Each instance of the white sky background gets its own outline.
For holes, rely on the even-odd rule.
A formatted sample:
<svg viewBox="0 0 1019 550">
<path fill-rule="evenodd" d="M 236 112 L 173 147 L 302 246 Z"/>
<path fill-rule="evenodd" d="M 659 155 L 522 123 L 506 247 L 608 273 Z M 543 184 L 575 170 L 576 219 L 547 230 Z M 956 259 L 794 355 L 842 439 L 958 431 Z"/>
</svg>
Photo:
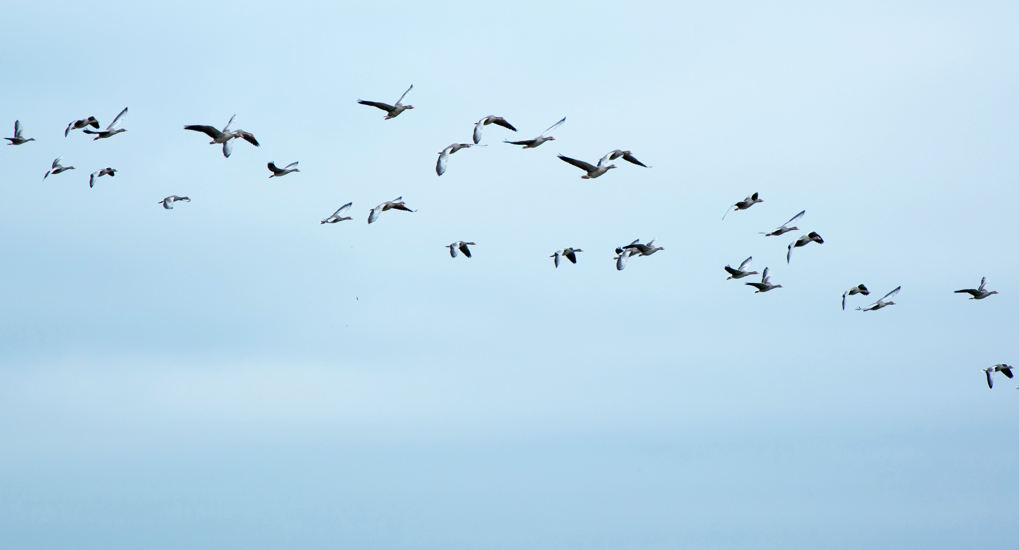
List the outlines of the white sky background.
<svg viewBox="0 0 1019 550">
<path fill-rule="evenodd" d="M 36 142 L 0 149 L 5 196 L 0 206 L 0 522 L 0 546 L 16 548 L 521 548 L 944 548 L 1008 546 L 1015 531 L 1018 384 L 999 375 L 989 391 L 980 369 L 998 362 L 1014 364 L 1019 262 L 1015 257 L 1017 15 L 1014 3 L 876 2 L 833 7 L 810 2 L 669 4 L 440 3 L 389 6 L 279 3 L 47 5 L 7 3 L 0 9 L 14 45 L 1 53 L 0 133 L 9 137 L 18 118 Z M 255 133 L 262 147 L 237 142 L 230 160 L 183 124 L 223 125 L 236 112 L 235 126 Z M 593 182 L 554 156 L 559 153 L 593 162 L 614 148 L 631 149 L 650 169 L 625 164 Z M 437 152 L 452 142 L 469 142 L 474 122 L 488 114 L 506 116 L 521 132 L 486 126 L 482 147 L 456 153 L 441 179 L 433 173 Z M 784 288 L 760 296 L 721 270 L 750 256 Z M 67 122 L 94 114 L 105 127 L 125 105 L 124 134 L 95 142 L 79 132 L 63 137 Z M 762 237 L 803 208 L 800 228 L 825 237 L 785 259 L 786 245 L 802 233 Z M 665 251 L 614 270 L 613 247 L 656 237 Z M 413 82 L 406 102 L 417 107 L 390 121 L 356 99 L 392 102 Z M 555 141 L 527 151 L 500 142 L 534 136 L 565 115 Z M 387 212 L 369 227 L 368 209 L 401 195 L 417 213 Z M 977 303 L 951 291 L 976 286 L 984 275 L 1001 294 Z M 578 264 L 553 268 L 550 253 L 567 246 L 583 248 Z M 720 220 L 726 207 L 756 190 L 766 202 Z M 856 312 L 899 284 L 897 305 L 878 312 Z M 354 221 L 324 226 L 317 222 L 350 200 Z M 841 292 L 862 281 L 874 292 L 839 309 Z M 296 161 L 302 172 L 271 180 L 264 164 Z M 474 259 L 449 259 L 446 243 L 473 240 Z M 41 180 L 55 156 L 78 169 Z M 120 171 L 89 189 L 88 174 L 107 165 Z M 171 193 L 193 198 L 166 212 L 156 202 Z"/>
</svg>

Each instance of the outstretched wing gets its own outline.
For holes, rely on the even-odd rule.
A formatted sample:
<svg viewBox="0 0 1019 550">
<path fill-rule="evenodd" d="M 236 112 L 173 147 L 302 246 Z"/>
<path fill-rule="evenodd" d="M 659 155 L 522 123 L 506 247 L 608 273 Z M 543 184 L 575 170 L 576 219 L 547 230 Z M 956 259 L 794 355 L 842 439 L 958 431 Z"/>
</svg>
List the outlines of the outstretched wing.
<svg viewBox="0 0 1019 550">
<path fill-rule="evenodd" d="M 982 277 L 980 285 L 978 288 L 979 292 L 980 290 L 981 292 L 985 290 L 986 281 L 986 277 Z"/>
<path fill-rule="evenodd" d="M 225 133 L 229 132 L 231 126 L 234 121 L 236 114 L 232 115 L 227 124 L 223 129 L 222 132 Z"/>
<path fill-rule="evenodd" d="M 741 263 L 739 267 L 739 271 L 745 271 L 745 268 L 750 264 L 752 260 L 752 256 L 750 257 L 749 257 Z"/>
<path fill-rule="evenodd" d="M 22 127 L 20 123 L 20 120 L 16 120 L 15 125 L 15 132 L 14 137 L 17 138 L 21 138 L 22 136 Z"/>
<path fill-rule="evenodd" d="M 799 213 L 793 217 L 782 226 L 787 226 L 795 222 L 801 218 L 805 215 L 805 210 L 804 210 Z"/>
<path fill-rule="evenodd" d="M 232 140 L 227 140 L 223 145 L 222 150 L 224 157 L 229 158 L 232 152 Z"/>
<path fill-rule="evenodd" d="M 185 130 L 199 131 L 204 133 L 213 139 L 217 139 L 224 133 L 219 130 L 211 126 L 205 125 L 189 125 L 184 127 Z"/>
<path fill-rule="evenodd" d="M 397 105 L 401 104 L 406 95 L 413 89 L 413 83 L 404 93 L 396 103 Z"/>
<path fill-rule="evenodd" d="M 110 124 L 105 130 L 110 131 L 116 128 L 122 119 L 128 111 L 128 107 L 125 107 Z"/>
<path fill-rule="evenodd" d="M 631 163 L 647 168 L 647 166 L 642 163 L 629 153 L 624 153 L 622 156 L 623 159 Z"/>
<path fill-rule="evenodd" d="M 492 123 L 511 130 L 515 132 L 518 130 L 515 127 L 503 118 L 499 117 L 492 120 Z"/>
<path fill-rule="evenodd" d="M 901 288 L 901 284 L 900 286 L 890 292 L 883 297 L 880 301 L 884 301 L 889 299 L 896 295 L 900 290 Z"/>
<path fill-rule="evenodd" d="M 482 135 L 483 124 L 484 118 L 476 123 L 475 128 L 473 132 L 473 141 L 476 145 L 479 143 Z"/>
<path fill-rule="evenodd" d="M 238 130 L 233 133 L 236 135 L 238 135 L 243 139 L 254 146 L 259 147 L 260 145 L 253 134 L 250 133 L 243 130 Z"/>
<path fill-rule="evenodd" d="M 586 162 L 568 157 L 566 157 L 560 154 L 558 158 L 574 166 L 589 172 L 596 170 L 596 167 Z"/>
<path fill-rule="evenodd" d="M 358 103 L 364 105 L 372 106 L 388 112 L 393 110 L 394 107 L 388 104 L 380 102 L 367 101 L 363 100 L 358 100 Z"/>
<path fill-rule="evenodd" d="M 352 202 L 348 202 L 348 203 L 342 206 L 335 212 L 334 212 L 333 216 L 337 216 L 342 213 L 349 209 L 352 206 Z"/>
<path fill-rule="evenodd" d="M 447 151 L 450 150 L 447 148 L 439 155 L 436 166 L 436 172 L 438 176 L 443 175 L 446 170 L 447 163 L 449 155 Z"/>
<path fill-rule="evenodd" d="M 294 162 L 289 164 L 283 169 L 285 170 L 289 170 L 293 168 L 296 168 L 299 163 L 300 162 Z"/>
<path fill-rule="evenodd" d="M 546 134 L 559 126 L 565 122 L 566 118 L 565 116 L 564 118 L 559 121 L 551 126 L 543 132 L 542 132 L 541 136 L 545 136 L 545 134 Z"/>
</svg>

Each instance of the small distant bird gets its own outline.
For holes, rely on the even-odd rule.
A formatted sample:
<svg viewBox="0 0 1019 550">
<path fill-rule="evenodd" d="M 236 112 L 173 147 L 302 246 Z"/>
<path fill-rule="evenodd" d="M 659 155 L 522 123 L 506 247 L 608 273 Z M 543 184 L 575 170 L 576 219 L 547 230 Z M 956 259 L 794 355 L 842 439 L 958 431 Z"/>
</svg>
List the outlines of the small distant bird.
<svg viewBox="0 0 1019 550">
<path fill-rule="evenodd" d="M 789 225 L 795 222 L 804 216 L 806 210 L 803 210 L 788 221 L 771 232 L 768 233 L 760 232 L 766 236 L 778 236 L 790 231 L 797 230 L 800 228 L 796 227 L 789 227 Z"/>
<path fill-rule="evenodd" d="M 409 92 L 413 89 L 413 85 L 411 85 L 394 105 L 389 105 L 385 103 L 368 101 L 358 99 L 359 104 L 372 106 L 378 108 L 387 112 L 386 120 L 394 118 L 405 110 L 415 108 L 411 105 L 402 105 L 402 101 Z"/>
<path fill-rule="evenodd" d="M 895 302 L 891 301 L 886 301 L 894 296 L 901 290 L 901 285 L 887 294 L 882 298 L 873 304 L 865 308 L 858 307 L 857 310 L 866 311 L 873 311 L 878 310 L 886 306 L 895 305 Z"/>
<path fill-rule="evenodd" d="M 348 203 L 342 206 L 337 210 L 330 216 L 320 222 L 320 224 L 324 224 L 329 223 L 331 224 L 346 220 L 352 220 L 352 217 L 342 217 L 339 215 L 348 210 L 352 206 L 352 202 L 348 202 Z"/>
<path fill-rule="evenodd" d="M 1004 364 L 998 364 L 984 369 L 982 370 L 985 372 L 987 383 L 989 388 L 993 389 L 993 383 L 992 376 L 993 372 L 1001 372 L 1008 378 L 1013 378 L 1012 370 L 1014 367 Z"/>
<path fill-rule="evenodd" d="M 604 174 L 610 169 L 616 168 L 615 164 L 606 166 L 602 163 L 607 159 L 604 156 L 599 162 L 597 166 L 592 165 L 584 161 L 579 160 L 564 156 L 560 154 L 558 158 L 564 161 L 587 172 L 588 173 L 580 178 L 585 179 L 594 179 Z"/>
<path fill-rule="evenodd" d="M 865 296 L 871 294 L 864 284 L 860 284 L 855 286 L 843 293 L 842 298 L 842 309 L 845 310 L 846 297 L 858 294 L 865 295 Z"/>
<path fill-rule="evenodd" d="M 745 210 L 749 208 L 754 204 L 761 202 L 765 202 L 763 200 L 758 198 L 758 194 L 759 193 L 755 192 L 742 201 L 740 201 L 729 207 L 730 209 L 733 208 L 736 210 L 729 210 L 728 208 L 726 212 L 723 216 L 723 220 L 729 211 L 741 210 Z"/>
<path fill-rule="evenodd" d="M 108 167 L 92 173 L 90 177 L 89 185 L 91 189 L 94 185 L 97 178 L 107 175 L 114 177 L 117 170 L 110 167 Z"/>
<path fill-rule="evenodd" d="M 443 175 L 446 170 L 447 163 L 449 155 L 453 154 L 461 149 L 473 147 L 471 144 L 455 143 L 448 146 L 438 153 L 439 155 L 436 167 L 436 172 L 438 176 Z"/>
<path fill-rule="evenodd" d="M 401 197 L 398 197 L 392 201 L 387 201 L 370 210 L 370 214 L 367 222 L 370 224 L 376 221 L 382 212 L 392 209 L 395 209 L 410 212 L 417 212 L 407 207 Z"/>
<path fill-rule="evenodd" d="M 986 291 L 985 286 L 987 281 L 986 277 L 982 277 L 980 285 L 977 289 L 964 289 L 955 291 L 955 293 L 967 293 L 971 295 L 971 299 L 981 300 L 993 294 L 998 294 L 998 291 Z"/>
<path fill-rule="evenodd" d="M 513 141 L 504 140 L 505 143 L 516 145 L 522 145 L 524 149 L 531 148 L 535 148 L 547 141 L 552 141 L 556 139 L 551 136 L 546 136 L 546 134 L 565 122 L 566 118 L 565 116 L 564 118 L 548 128 L 537 137 L 529 140 Z"/>
<path fill-rule="evenodd" d="M 20 120 L 16 120 L 15 125 L 15 133 L 13 138 L 3 138 L 10 141 L 9 145 L 20 145 L 27 142 L 36 140 L 33 138 L 23 138 L 22 133 L 23 129 L 20 123 Z"/>
<path fill-rule="evenodd" d="M 295 162 L 288 164 L 284 169 L 277 168 L 273 161 L 267 164 L 268 169 L 273 173 L 268 178 L 281 177 L 293 172 L 300 172 L 300 170 L 296 168 L 299 162 Z"/>
<path fill-rule="evenodd" d="M 82 129 L 86 127 L 91 126 L 96 129 L 100 128 L 100 124 L 94 116 L 91 116 L 87 118 L 75 121 L 69 124 L 65 130 L 65 136 L 66 138 L 71 130 L 75 130 Z"/>
<path fill-rule="evenodd" d="M 606 154 L 599 163 L 600 164 L 606 161 L 615 160 L 621 157 L 626 161 L 639 166 L 647 168 L 648 167 L 634 157 L 630 151 L 625 151 L 616 149 Z"/>
<path fill-rule="evenodd" d="M 476 123 L 473 135 L 474 144 L 479 144 L 482 134 L 482 130 L 485 125 L 494 124 L 498 125 L 511 130 L 517 132 L 516 128 L 502 117 L 490 115 L 483 118 Z"/>
<path fill-rule="evenodd" d="M 552 255 L 550 257 L 554 258 L 554 263 L 556 268 L 558 268 L 561 258 L 564 257 L 568 259 L 571 263 L 576 264 L 577 260 L 575 254 L 584 250 L 580 249 L 576 249 L 569 247 L 564 249 L 558 250 Z"/>
<path fill-rule="evenodd" d="M 65 171 L 75 169 L 75 166 L 65 167 L 61 165 L 62 157 L 58 157 L 53 161 L 51 165 L 51 169 L 47 171 L 44 175 L 44 181 L 50 174 L 55 175 Z"/>
<path fill-rule="evenodd" d="M 754 293 L 760 293 L 767 292 L 773 289 L 778 288 L 782 288 L 782 285 L 774 285 L 770 283 L 769 269 L 766 267 L 763 272 L 762 277 L 762 281 L 759 283 L 745 283 L 746 285 L 754 287 L 758 289 Z"/>
<path fill-rule="evenodd" d="M 185 130 L 189 130 L 202 132 L 209 136 L 213 140 L 209 144 L 223 144 L 222 150 L 224 157 L 229 158 L 232 152 L 232 147 L 231 140 L 237 138 L 241 138 L 257 147 L 260 146 L 254 135 L 243 130 L 232 131 L 230 128 L 234 120 L 236 115 L 233 115 L 223 129 L 219 130 L 214 127 L 206 125 L 189 125 L 184 127 Z"/>
<path fill-rule="evenodd" d="M 628 245 L 621 247 L 617 247 L 616 250 L 617 270 L 621 270 L 625 268 L 626 261 L 629 257 L 644 256 L 649 256 L 660 250 L 664 250 L 664 247 L 658 247 L 654 246 L 654 239 L 646 244 L 639 244 L 639 238 Z"/>
<path fill-rule="evenodd" d="M 180 197 L 176 195 L 172 195 L 165 198 L 161 201 L 164 209 L 173 209 L 173 203 L 179 201 L 183 201 L 190 202 L 189 197 Z"/>
<path fill-rule="evenodd" d="M 471 258 L 471 253 L 467 245 L 476 245 L 472 242 L 457 241 L 446 246 L 450 251 L 451 257 L 456 258 L 458 253 L 457 254 L 457 250 L 461 251 L 466 257 Z"/>
<path fill-rule="evenodd" d="M 82 131 L 87 134 L 95 134 L 96 136 L 93 140 L 108 138 L 119 133 L 127 131 L 124 129 L 116 128 L 129 109 L 126 106 L 110 124 L 105 130 L 95 131 L 86 128 Z"/>
<path fill-rule="evenodd" d="M 791 257 L 791 252 L 793 248 L 805 246 L 811 242 L 816 242 L 820 244 L 824 243 L 823 239 L 816 232 L 812 232 L 802 236 L 788 246 L 787 257 L 787 265 L 790 261 Z"/>
<path fill-rule="evenodd" d="M 759 273 L 755 271 L 745 271 L 752 260 L 752 256 L 749 257 L 740 264 L 738 268 L 733 268 L 728 265 L 727 264 L 724 269 L 731 275 L 726 280 L 742 278 Z"/>
</svg>

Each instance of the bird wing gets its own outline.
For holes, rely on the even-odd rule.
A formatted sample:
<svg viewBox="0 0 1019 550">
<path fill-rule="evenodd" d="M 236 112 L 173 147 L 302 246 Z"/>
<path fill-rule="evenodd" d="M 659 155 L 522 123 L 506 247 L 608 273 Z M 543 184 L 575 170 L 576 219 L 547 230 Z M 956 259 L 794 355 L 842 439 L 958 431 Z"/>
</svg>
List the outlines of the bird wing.
<svg viewBox="0 0 1019 550">
<path fill-rule="evenodd" d="M 413 89 L 413 83 L 404 93 L 396 103 L 397 105 L 401 104 L 406 95 Z"/>
<path fill-rule="evenodd" d="M 116 128 L 122 119 L 128 111 L 128 107 L 125 107 L 110 124 L 105 130 L 110 131 Z"/>
<path fill-rule="evenodd" d="M 631 249 L 624 249 L 617 258 L 617 262 L 616 264 L 617 270 L 621 271 L 625 268 L 627 259 L 631 253 Z"/>
<path fill-rule="evenodd" d="M 382 210 L 381 210 L 383 205 L 379 205 L 378 207 L 371 209 L 370 214 L 368 219 L 368 223 L 371 224 L 377 220 Z"/>
<path fill-rule="evenodd" d="M 600 167 L 604 165 L 607 161 L 610 161 L 612 156 L 615 151 L 611 151 L 599 159 L 597 166 Z"/>
<path fill-rule="evenodd" d="M 283 169 L 285 170 L 289 170 L 293 167 L 294 169 L 300 163 L 296 161 L 294 162 L 289 164 Z"/>
<path fill-rule="evenodd" d="M 65 137 L 67 137 L 72 127 L 75 123 L 76 122 L 72 122 L 71 124 L 70 122 L 65 130 Z"/>
<path fill-rule="evenodd" d="M 869 291 L 865 286 L 864 284 L 860 284 L 856 287 L 861 291 L 859 292 L 864 295 L 869 295 Z"/>
<path fill-rule="evenodd" d="M 453 244 L 447 246 L 448 249 L 449 247 L 450 254 L 452 258 L 456 258 L 458 254 L 457 247 L 457 243 L 451 243 Z"/>
<path fill-rule="evenodd" d="M 467 243 L 461 242 L 460 242 L 459 246 L 459 250 L 463 252 L 466 257 L 471 258 L 471 253 L 467 245 Z"/>
<path fill-rule="evenodd" d="M 394 107 L 388 104 L 380 102 L 367 101 L 363 100 L 358 100 L 359 104 L 372 106 L 388 112 L 389 111 L 393 111 Z"/>
<path fill-rule="evenodd" d="M 497 117 L 490 122 L 500 126 L 511 130 L 515 132 L 518 130 L 515 127 L 503 118 L 501 117 Z"/>
<path fill-rule="evenodd" d="M 586 162 L 572 158 L 566 157 L 560 154 L 558 158 L 574 166 L 582 169 L 589 172 L 595 171 L 596 167 Z"/>
<path fill-rule="evenodd" d="M 790 263 L 791 255 L 791 251 L 795 243 L 796 242 L 792 243 L 788 246 L 787 257 L 787 264 Z"/>
<path fill-rule="evenodd" d="M 244 140 L 257 147 L 261 146 L 260 145 L 254 135 L 250 133 L 243 130 L 238 130 L 234 132 L 235 135 L 239 135 Z"/>
<path fill-rule="evenodd" d="M 762 277 L 762 283 L 767 283 L 769 279 L 769 269 L 766 267 L 763 272 Z"/>
<path fill-rule="evenodd" d="M 94 185 L 95 179 L 100 176 L 100 171 L 98 171 L 91 174 L 89 184 L 91 189 Z"/>
<path fill-rule="evenodd" d="M 516 145 L 528 145 L 533 143 L 537 140 L 533 139 L 529 139 L 531 140 L 514 141 L 504 140 L 505 143 Z"/>
<path fill-rule="evenodd" d="M 739 267 L 739 271 L 744 271 L 746 267 L 750 264 L 752 260 L 752 256 L 750 257 L 749 257 L 741 263 Z"/>
<path fill-rule="evenodd" d="M 229 158 L 232 152 L 232 140 L 228 140 L 223 143 L 222 150 L 224 157 Z"/>
<path fill-rule="evenodd" d="M 22 127 L 20 123 L 20 120 L 16 120 L 15 125 L 15 138 L 18 138 L 22 137 Z"/>
<path fill-rule="evenodd" d="M 564 118 L 551 126 L 543 132 L 542 132 L 541 136 L 543 136 L 557 127 L 564 123 L 566 119 L 566 117 L 562 117 Z"/>
<path fill-rule="evenodd" d="M 570 262 L 574 264 L 576 264 L 576 258 L 575 251 L 571 250 L 571 251 L 565 253 L 565 255 Z"/>
<path fill-rule="evenodd" d="M 1012 367 L 1004 365 L 996 366 L 996 370 L 1003 373 L 1007 378 L 1013 378 Z"/>
<path fill-rule="evenodd" d="M 166 197 L 168 198 L 164 198 L 162 202 L 163 204 L 164 209 L 171 209 L 173 208 L 172 203 L 172 197 Z"/>
<path fill-rule="evenodd" d="M 415 211 L 410 209 L 404 204 L 401 200 L 401 202 L 391 203 L 390 204 L 390 208 L 392 209 L 396 209 L 404 211 L 413 212 Z"/>
<path fill-rule="evenodd" d="M 205 125 L 189 125 L 184 127 L 185 130 L 189 130 L 202 132 L 206 134 L 211 138 L 215 140 L 220 138 L 224 134 L 221 131 L 211 126 Z"/>
<path fill-rule="evenodd" d="M 953 292 L 955 293 L 968 293 L 974 296 L 978 295 L 980 293 L 975 289 L 963 289 L 959 290 Z"/>
<path fill-rule="evenodd" d="M 275 166 L 274 162 L 269 162 L 267 165 L 268 169 L 275 174 L 281 171 L 280 170 L 280 169 Z"/>
<path fill-rule="evenodd" d="M 445 148 L 439 155 L 436 166 L 436 172 L 438 176 L 443 175 L 446 169 L 449 153 L 450 148 Z"/>
<path fill-rule="evenodd" d="M 59 167 L 62 160 L 62 157 L 58 157 L 52 162 L 51 167 L 51 168 L 55 168 Z"/>
<path fill-rule="evenodd" d="M 234 121 L 236 114 L 232 115 L 227 124 L 222 130 L 223 133 L 228 133 L 232 124 Z"/>
<path fill-rule="evenodd" d="M 978 288 L 979 291 L 984 291 L 987 280 L 986 282 L 986 277 L 982 277 L 981 282 Z"/>
<path fill-rule="evenodd" d="M 784 224 L 783 223 L 782 227 L 785 227 L 795 222 L 801 218 L 805 215 L 805 210 L 803 210 L 788 221 Z"/>
<path fill-rule="evenodd" d="M 901 288 L 901 284 L 900 286 L 890 292 L 883 297 L 880 301 L 884 301 L 889 299 L 896 295 L 900 290 Z"/>
<path fill-rule="evenodd" d="M 845 291 L 842 296 L 842 309 L 845 310 L 845 305 L 847 293 Z"/>
<path fill-rule="evenodd" d="M 352 206 L 352 202 L 348 202 L 348 203 L 342 206 L 335 212 L 334 212 L 333 216 L 337 216 L 343 212 L 347 210 Z"/>
<path fill-rule="evenodd" d="M 629 153 L 624 153 L 622 156 L 623 159 L 631 163 L 647 168 L 647 166 L 642 163 Z"/>
<path fill-rule="evenodd" d="M 984 370 L 986 376 L 987 382 L 989 388 L 993 389 L 993 383 L 991 371 L 990 369 L 985 369 L 985 372 Z"/>
<path fill-rule="evenodd" d="M 475 128 L 473 132 L 473 141 L 476 145 L 479 143 L 482 135 L 483 123 L 485 119 L 484 118 L 476 123 Z"/>
</svg>

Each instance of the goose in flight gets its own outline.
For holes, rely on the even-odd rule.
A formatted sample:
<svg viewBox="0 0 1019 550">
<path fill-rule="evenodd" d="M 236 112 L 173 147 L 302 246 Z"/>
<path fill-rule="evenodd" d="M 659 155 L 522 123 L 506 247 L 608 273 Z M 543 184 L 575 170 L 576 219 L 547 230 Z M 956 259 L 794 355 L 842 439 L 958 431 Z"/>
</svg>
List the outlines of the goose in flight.
<svg viewBox="0 0 1019 550">
<path fill-rule="evenodd" d="M 181 197 L 176 195 L 172 195 L 163 199 L 160 203 L 162 203 L 164 209 L 173 209 L 173 203 L 179 201 L 190 202 L 190 198 L 185 196 L 186 197 Z"/>
<path fill-rule="evenodd" d="M 233 115 L 223 129 L 219 130 L 214 127 L 206 125 L 189 125 L 184 127 L 185 130 L 190 130 L 204 133 L 213 139 L 209 144 L 222 144 L 223 156 L 229 158 L 232 152 L 232 147 L 231 140 L 237 138 L 241 138 L 257 147 L 260 146 L 254 135 L 243 130 L 238 130 L 232 131 L 230 128 L 234 120 L 236 115 Z"/>
<path fill-rule="evenodd" d="M 398 197 L 392 201 L 387 201 L 370 210 L 368 221 L 369 225 L 378 219 L 382 212 L 392 209 L 402 210 L 409 212 L 417 212 L 407 207 L 401 197 Z"/>
<path fill-rule="evenodd" d="M 440 152 L 436 166 L 436 172 L 438 176 L 443 175 L 446 170 L 449 155 L 453 154 L 461 149 L 473 147 L 471 144 L 455 143 L 446 147 Z"/>
<path fill-rule="evenodd" d="M 778 236 L 790 231 L 797 230 L 800 228 L 794 226 L 790 228 L 790 225 L 798 220 L 804 216 L 806 210 L 803 210 L 788 221 L 771 232 L 767 233 L 760 232 L 766 236 Z"/>
<path fill-rule="evenodd" d="M 745 210 L 749 208 L 754 204 L 761 202 L 765 202 L 763 200 L 758 198 L 758 193 L 756 192 L 741 201 L 738 202 L 728 208 L 735 210 L 731 210 L 727 209 L 726 213 L 723 216 L 722 221 L 725 217 L 730 211 L 741 210 Z"/>
<path fill-rule="evenodd" d="M 1013 378 L 1012 370 L 1014 367 L 1004 364 L 997 364 L 993 366 L 983 369 L 985 373 L 987 382 L 989 388 L 993 389 L 993 383 L 992 374 L 995 372 L 1000 372 L 1008 378 Z"/>
<path fill-rule="evenodd" d="M 842 309 L 845 310 L 846 297 L 858 294 L 865 295 L 865 296 L 871 294 L 864 284 L 860 284 L 855 286 L 843 293 L 842 298 Z"/>
<path fill-rule="evenodd" d="M 588 173 L 580 178 L 585 179 L 594 179 L 604 174 L 610 169 L 616 168 L 615 164 L 606 166 L 602 164 L 606 160 L 606 156 L 602 158 L 597 166 L 592 165 L 584 161 L 579 160 L 564 156 L 560 154 L 558 158 L 564 161 L 587 172 Z"/>
<path fill-rule="evenodd" d="M 871 311 L 878 310 L 886 306 L 895 305 L 895 302 L 891 301 L 886 301 L 888 300 L 896 295 L 900 291 L 901 285 L 887 294 L 882 298 L 873 304 L 865 308 L 858 307 L 857 310 L 866 311 Z"/>
<path fill-rule="evenodd" d="M 295 161 L 295 162 L 289 164 L 282 169 L 278 168 L 272 161 L 267 164 L 268 169 L 273 173 L 268 178 L 281 177 L 293 172 L 299 172 L 301 171 L 295 167 L 299 164 Z"/>
<path fill-rule="evenodd" d="M 981 300 L 993 294 L 998 294 L 998 291 L 986 291 L 985 286 L 987 281 L 986 277 L 982 277 L 980 285 L 977 289 L 964 289 L 955 291 L 955 293 L 967 293 L 971 295 L 971 299 Z"/>
<path fill-rule="evenodd" d="M 69 131 L 81 129 L 91 126 L 96 129 L 100 128 L 100 124 L 94 116 L 91 116 L 87 118 L 75 121 L 69 124 L 65 130 L 65 137 L 69 136 Z"/>
<path fill-rule="evenodd" d="M 750 275 L 759 274 L 755 271 L 746 271 L 747 267 L 752 260 L 752 256 L 749 257 L 740 264 L 738 268 L 733 268 L 728 265 L 727 264 L 724 269 L 731 275 L 726 280 L 743 278 Z"/>
<path fill-rule="evenodd" d="M 568 259 L 571 263 L 576 264 L 577 260 L 575 254 L 584 250 L 580 249 L 576 249 L 569 247 L 564 249 L 558 250 L 552 255 L 550 257 L 554 258 L 554 263 L 556 268 L 558 268 L 561 258 L 564 257 Z"/>
<path fill-rule="evenodd" d="M 660 250 L 664 250 L 664 247 L 658 247 L 654 246 L 655 239 L 654 239 L 646 244 L 640 244 L 638 239 L 625 247 L 621 247 L 616 250 L 617 254 L 621 253 L 623 248 L 632 249 L 631 255 L 649 256 Z"/>
<path fill-rule="evenodd" d="M 114 177 L 117 170 L 110 167 L 108 167 L 92 173 L 90 177 L 89 185 L 91 189 L 94 185 L 97 178 L 107 175 Z"/>
<path fill-rule="evenodd" d="M 339 215 L 346 211 L 352 206 L 352 202 L 348 202 L 348 203 L 342 206 L 338 209 L 330 216 L 320 222 L 320 224 L 324 224 L 329 223 L 331 224 L 346 220 L 352 220 L 352 217 L 342 217 Z"/>
<path fill-rule="evenodd" d="M 63 172 L 69 170 L 75 169 L 74 166 L 65 167 L 61 165 L 62 157 L 58 157 L 53 161 L 51 165 L 51 169 L 46 172 L 43 179 L 45 180 L 51 174 L 55 175 Z"/>
<path fill-rule="evenodd" d="M 456 258 L 458 254 L 457 250 L 461 251 L 468 258 L 472 258 L 468 245 L 476 245 L 472 242 L 456 241 L 445 247 L 449 248 L 451 257 Z"/>
<path fill-rule="evenodd" d="M 13 138 L 4 138 L 11 142 L 7 145 L 20 145 L 30 141 L 35 141 L 35 138 L 23 138 L 22 131 L 23 133 L 23 128 L 20 123 L 20 120 L 16 120 L 15 125 L 15 132 Z"/>
<path fill-rule="evenodd" d="M 564 118 L 548 128 L 537 137 L 529 140 L 513 141 L 504 140 L 505 143 L 516 145 L 522 145 L 524 149 L 531 148 L 535 148 L 547 141 L 552 141 L 556 139 L 551 136 L 546 136 L 546 134 L 565 122 L 566 118 L 565 116 Z"/>
<path fill-rule="evenodd" d="M 361 100 L 357 100 L 359 104 L 372 106 L 378 108 L 387 112 L 386 120 L 394 118 L 405 110 L 415 108 L 411 105 L 404 105 L 401 103 L 409 91 L 413 90 L 413 85 L 411 85 L 394 105 L 390 105 L 385 103 Z"/>
<path fill-rule="evenodd" d="M 647 168 L 648 167 L 635 158 L 630 151 L 625 151 L 616 149 L 606 154 L 599 163 L 599 165 L 606 161 L 615 160 L 621 157 L 626 161 L 639 166 Z"/>
<path fill-rule="evenodd" d="M 788 246 L 787 257 L 787 265 L 790 261 L 791 257 L 791 252 L 793 248 L 805 246 L 811 242 L 816 242 L 820 244 L 824 242 L 820 235 L 815 232 L 810 233 L 802 236 Z"/>
<path fill-rule="evenodd" d="M 754 293 L 760 293 L 767 292 L 773 289 L 782 287 L 782 285 L 774 285 L 770 283 L 769 269 L 766 267 L 763 272 L 762 277 L 762 281 L 759 283 L 745 283 L 746 285 L 754 287 L 758 289 Z"/>
<path fill-rule="evenodd" d="M 498 125 L 513 131 L 517 132 L 516 128 L 502 117 L 490 115 L 483 118 L 476 123 L 473 135 L 474 144 L 479 144 L 482 134 L 482 130 L 485 125 L 494 124 Z"/>
<path fill-rule="evenodd" d="M 99 139 L 108 138 L 119 133 L 127 131 L 126 129 L 116 128 L 129 109 L 126 106 L 107 127 L 105 130 L 96 131 L 86 128 L 82 131 L 87 134 L 92 134 L 96 135 L 94 141 Z"/>
</svg>

